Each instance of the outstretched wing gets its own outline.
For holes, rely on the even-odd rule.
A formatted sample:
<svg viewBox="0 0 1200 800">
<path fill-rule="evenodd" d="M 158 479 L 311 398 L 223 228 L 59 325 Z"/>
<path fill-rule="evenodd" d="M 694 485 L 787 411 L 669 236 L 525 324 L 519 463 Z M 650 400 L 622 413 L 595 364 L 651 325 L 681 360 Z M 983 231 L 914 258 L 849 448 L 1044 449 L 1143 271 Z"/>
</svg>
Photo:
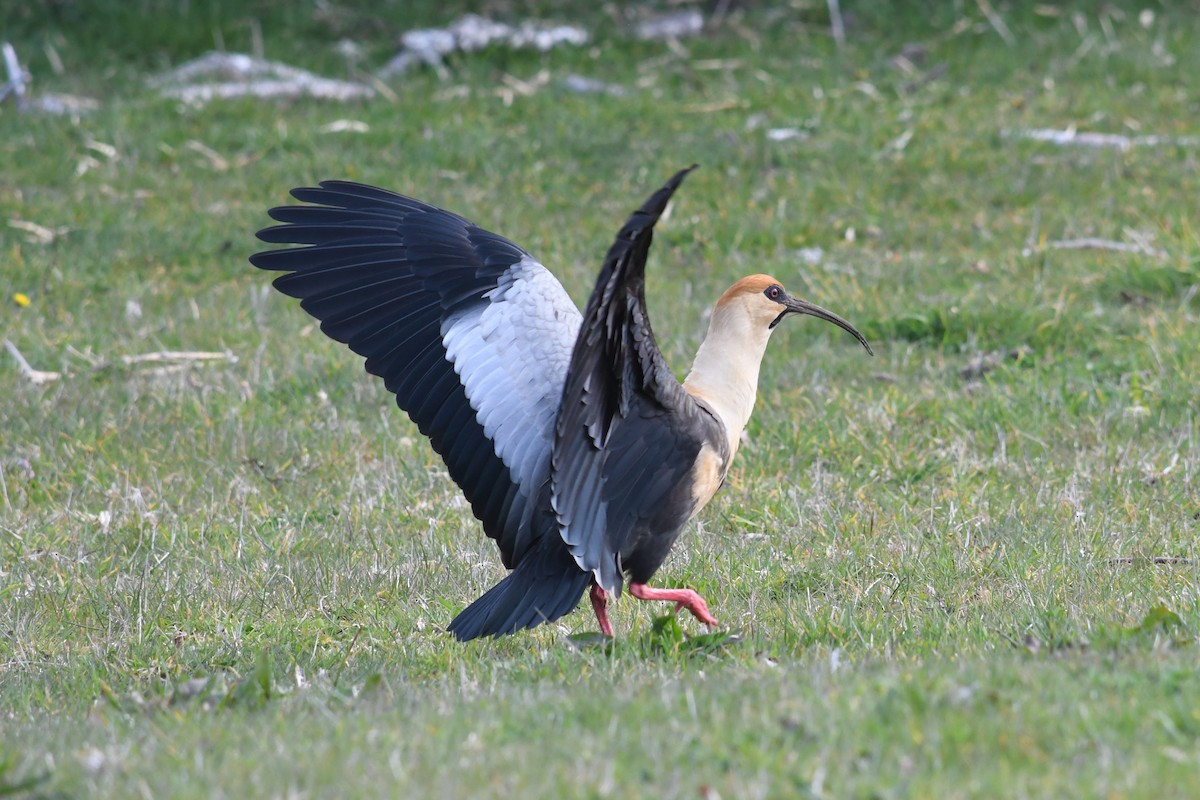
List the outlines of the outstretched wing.
<svg viewBox="0 0 1200 800">
<path fill-rule="evenodd" d="M 457 215 L 385 190 L 350 182 L 325 181 L 317 188 L 297 188 L 291 194 L 308 205 L 282 206 L 268 212 L 281 224 L 258 232 L 264 242 L 309 245 L 258 253 L 249 259 L 256 267 L 288 273 L 273 281 L 277 290 L 301 300 L 301 306 L 319 320 L 324 333 L 366 358 L 366 371 L 379 376 L 443 459 L 453 480 L 460 486 L 488 535 L 498 542 L 505 566 L 513 568 L 545 529 L 535 513 L 539 492 L 548 480 L 554 425 L 572 348 L 582 317 L 558 281 L 523 249 Z"/>
<path fill-rule="evenodd" d="M 658 515 L 680 482 L 691 471 L 702 444 L 689 420 L 702 413 L 668 368 L 656 343 L 645 308 L 644 269 L 654 226 L 689 170 L 679 172 L 630 217 L 611 247 L 589 303 L 573 354 L 557 423 L 552 465 L 552 500 L 563 538 L 581 569 L 594 574 L 598 583 L 610 593 L 618 594 L 622 583 L 620 556 L 636 526 Z"/>
</svg>

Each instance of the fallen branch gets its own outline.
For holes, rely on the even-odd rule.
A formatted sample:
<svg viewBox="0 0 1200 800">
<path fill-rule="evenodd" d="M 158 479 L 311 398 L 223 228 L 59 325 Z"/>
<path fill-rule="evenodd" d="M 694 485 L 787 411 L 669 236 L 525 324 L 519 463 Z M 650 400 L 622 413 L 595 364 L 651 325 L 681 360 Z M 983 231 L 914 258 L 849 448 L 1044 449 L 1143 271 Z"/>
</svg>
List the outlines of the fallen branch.
<svg viewBox="0 0 1200 800">
<path fill-rule="evenodd" d="M 185 143 L 185 147 L 198 153 L 206 158 L 214 170 L 219 171 L 225 171 L 230 167 L 229 162 L 214 150 L 200 141 L 192 139 Z"/>
<path fill-rule="evenodd" d="M 8 76 L 6 81 L 0 85 L 0 104 L 10 96 L 15 97 L 17 111 L 36 111 L 56 115 L 70 115 L 75 117 L 100 107 L 97 102 L 89 98 L 63 94 L 49 93 L 34 95 L 28 90 L 32 80 L 30 73 L 20 64 L 15 48 L 8 42 L 0 43 L 0 53 Z M 61 63 L 57 67 L 61 71 Z"/>
<path fill-rule="evenodd" d="M 634 34 L 637 38 L 645 41 L 674 40 L 696 36 L 703 32 L 704 20 L 701 12 L 693 9 L 690 9 L 652 17 L 639 23 L 634 30 Z"/>
<path fill-rule="evenodd" d="M 1165 258 L 1168 253 L 1143 243 L 1130 243 L 1107 240 L 1096 238 L 1087 237 L 1083 238 L 1048 242 L 1048 246 L 1052 249 L 1061 250 L 1105 250 L 1146 255 L 1158 258 Z"/>
<path fill-rule="evenodd" d="M 229 352 L 179 351 L 158 351 L 144 354 L 122 356 L 121 361 L 128 366 L 150 363 L 180 364 L 189 362 L 222 360 L 231 363 L 237 363 L 238 359 L 235 355 Z"/>
<path fill-rule="evenodd" d="M 369 125 L 365 122 L 355 120 L 343 119 L 339 119 L 321 126 L 318 131 L 322 133 L 340 133 L 344 132 L 365 133 L 370 131 Z"/>
<path fill-rule="evenodd" d="M 152 87 L 161 88 L 182 85 L 208 79 L 221 79 L 228 81 L 252 78 L 268 77 L 301 82 L 314 74 L 279 62 L 273 62 L 260 58 L 240 53 L 210 52 L 155 77 L 150 78 L 148 82 Z"/>
<path fill-rule="evenodd" d="M 618 97 L 628 96 L 629 92 L 624 86 L 587 77 L 579 74 L 571 73 L 564 77 L 560 82 L 562 86 L 570 91 L 581 94 L 606 94 Z"/>
<path fill-rule="evenodd" d="M 374 97 L 375 89 L 362 84 L 323 77 L 295 67 L 244 54 L 213 52 L 195 59 L 150 80 L 150 85 L 160 90 L 165 96 L 177 98 L 191 104 L 201 105 L 216 99 L 229 99 L 241 97 L 282 98 L 308 97 L 342 101 Z"/>
<path fill-rule="evenodd" d="M 68 232 L 69 228 L 64 226 L 51 228 L 25 220 L 17 219 L 10 219 L 8 223 L 10 227 L 23 231 L 29 235 L 28 239 L 29 243 L 44 244 L 53 243 L 57 238 Z"/>
<path fill-rule="evenodd" d="M 316 78 L 302 83 L 274 80 L 261 80 L 245 83 L 204 84 L 167 89 L 163 93 L 167 96 L 177 98 L 189 104 L 203 105 L 217 99 L 232 99 L 244 97 L 271 99 L 283 98 L 290 99 L 305 96 L 317 99 L 343 101 L 373 96 L 373 90 L 364 86 L 326 79 Z"/>
<path fill-rule="evenodd" d="M 99 102 L 91 98 L 59 93 L 41 93 L 34 96 L 27 107 L 50 115 L 78 117 L 85 113 L 97 110 L 100 106 Z"/>
<path fill-rule="evenodd" d="M 1131 137 L 1119 134 L 1090 132 L 1078 132 L 1073 128 L 1063 130 L 1053 129 L 1008 129 L 1001 131 L 1004 138 L 1017 138 L 1049 143 L 1062 146 L 1109 147 L 1127 151 L 1136 146 L 1187 146 L 1192 147 L 1200 145 L 1200 136 L 1186 136 L 1178 137 L 1159 135 L 1146 135 Z"/>
<path fill-rule="evenodd" d="M 8 80 L 0 90 L 0 102 L 11 94 L 15 96 L 18 110 L 23 109 L 25 104 L 26 88 L 29 77 L 20 64 L 14 47 L 9 42 L 5 42 L 0 46 L 8 75 Z"/>
<path fill-rule="evenodd" d="M 766 131 L 766 138 L 770 141 L 777 142 L 788 141 L 794 139 L 805 139 L 810 138 L 811 134 L 807 131 L 799 128 L 788 127 L 786 128 L 773 128 Z"/>
<path fill-rule="evenodd" d="M 449 75 L 442 58 L 456 52 L 471 53 L 499 43 L 514 49 L 532 48 L 544 52 L 564 44 L 579 46 L 590 40 L 587 30 L 573 26 L 528 22 L 513 26 L 473 14 L 467 14 L 445 28 L 411 30 L 401 36 L 401 51 L 376 74 L 381 79 L 391 78 L 418 64 L 424 64 L 433 68 L 443 77 Z"/>
<path fill-rule="evenodd" d="M 830 17 L 831 28 L 831 32 L 836 45 L 839 49 L 845 45 L 845 28 L 843 18 L 838 0 L 827 0 L 827 6 Z"/>
<path fill-rule="evenodd" d="M 1013 34 L 1003 19 L 995 10 L 987 0 L 976 0 L 977 5 L 991 26 L 1007 45 L 1012 46 L 1016 44 L 1016 40 Z"/>
<path fill-rule="evenodd" d="M 17 362 L 21 374 L 35 385 L 41 385 L 55 381 L 61 377 L 61 372 L 45 371 L 34 369 L 11 341 L 6 338 L 4 342 L 4 346 Z"/>
</svg>

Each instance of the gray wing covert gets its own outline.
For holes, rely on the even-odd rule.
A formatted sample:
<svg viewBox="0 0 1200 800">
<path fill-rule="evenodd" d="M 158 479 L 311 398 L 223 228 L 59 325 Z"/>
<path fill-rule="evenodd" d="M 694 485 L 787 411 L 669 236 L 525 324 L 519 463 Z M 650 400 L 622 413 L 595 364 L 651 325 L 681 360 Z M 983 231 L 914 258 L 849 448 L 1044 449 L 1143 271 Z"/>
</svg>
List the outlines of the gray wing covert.
<svg viewBox="0 0 1200 800">
<path fill-rule="evenodd" d="M 366 371 L 379 376 L 441 456 L 489 535 L 498 542 L 505 565 L 511 569 L 546 530 L 535 508 L 548 478 L 555 421 L 572 348 L 582 317 L 558 281 L 523 249 L 457 215 L 401 195 L 356 183 L 330 181 L 291 192 L 296 199 L 313 204 L 277 207 L 269 213 L 281 224 L 258 232 L 264 242 L 308 245 L 259 253 L 249 259 L 256 267 L 285 272 L 273 283 L 281 292 L 300 299 L 302 307 L 321 322 L 322 331 L 366 358 Z"/>
</svg>

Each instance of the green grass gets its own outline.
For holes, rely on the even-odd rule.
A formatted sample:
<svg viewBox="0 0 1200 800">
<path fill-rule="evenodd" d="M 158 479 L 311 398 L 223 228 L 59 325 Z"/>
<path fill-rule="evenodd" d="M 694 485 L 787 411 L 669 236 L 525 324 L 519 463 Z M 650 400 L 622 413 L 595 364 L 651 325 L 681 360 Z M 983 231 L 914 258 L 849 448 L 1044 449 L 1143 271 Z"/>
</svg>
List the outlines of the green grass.
<svg viewBox="0 0 1200 800">
<path fill-rule="evenodd" d="M 642 7 L 577 13 L 596 35 L 589 47 L 538 54 L 491 50 L 452 61 L 449 80 L 419 71 L 390 86 L 396 97 L 355 104 L 232 102 L 191 109 L 152 96 L 143 77 L 223 43 L 246 51 L 256 20 L 268 55 L 339 77 L 351 70 L 335 48 L 339 37 L 361 41 L 368 69 L 382 63 L 402 29 L 450 22 L 467 4 L 22 3 L 5 13 L 5 30 L 43 90 L 90 94 L 101 108 L 77 120 L 0 111 L 0 335 L 58 381 L 35 387 L 0 355 L 0 796 L 139 796 L 1184 797 L 1200 794 L 1199 418 L 1200 148 L 1187 145 L 1110 150 L 1023 142 L 1002 132 L 1031 126 L 1194 137 L 1200 113 L 1200 6 L 1157 7 L 1148 28 L 1137 4 L 997 7 L 1015 38 L 1009 47 L 972 3 L 860 9 L 843 50 L 829 39 L 825 3 L 749 4 L 680 49 L 634 41 L 622 32 Z M 629 211 L 678 167 L 700 162 L 658 233 L 649 272 L 649 300 L 662 350 L 681 374 L 705 330 L 707 306 L 736 277 L 761 270 L 862 327 L 878 353 L 873 360 L 836 328 L 800 321 L 781 328 L 764 364 L 758 409 L 729 480 L 657 578 L 698 588 L 737 639 L 655 622 L 662 609 L 621 600 L 611 647 L 596 645 L 589 611 L 500 642 L 455 644 L 443 626 L 504 571 L 436 456 L 376 381 L 246 262 L 266 214 L 294 186 L 341 176 L 387 186 L 452 208 L 530 248 L 583 304 L 608 241 Z M 232 358 L 169 371 L 121 359 L 165 348 L 228 352 Z M 1129 242 L 1141 235 L 1165 256 L 1052 249 L 1051 242 L 1087 236 Z M 630 86 L 628 97 L 571 95 L 556 82 L 572 71 Z M 946 73 L 919 86 L 891 60 L 910 41 Z M 550 3 L 491 4 L 497 17 L 565 16 Z M 34 241 L 13 219 L 63 230 L 51 243 Z M 528 97 L 504 89 L 546 71 L 548 82 Z M 367 133 L 322 133 L 339 118 L 366 122 Z M 960 370 L 994 353 L 989 372 L 964 379 Z M 805 131 L 803 138 L 771 142 L 768 128 Z M 229 166 L 222 169 L 190 142 L 214 149 Z"/>
</svg>

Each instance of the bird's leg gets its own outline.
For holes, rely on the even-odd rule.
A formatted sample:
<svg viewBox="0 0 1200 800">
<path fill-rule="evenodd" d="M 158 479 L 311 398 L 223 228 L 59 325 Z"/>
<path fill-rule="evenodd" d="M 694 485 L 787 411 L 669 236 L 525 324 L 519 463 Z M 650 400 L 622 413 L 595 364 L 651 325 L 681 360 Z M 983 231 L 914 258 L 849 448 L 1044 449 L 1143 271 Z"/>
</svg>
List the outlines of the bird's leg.
<svg viewBox="0 0 1200 800">
<path fill-rule="evenodd" d="M 596 583 L 593 582 L 590 590 L 590 600 L 596 616 L 602 634 L 608 637 L 614 637 L 613 630 L 607 613 L 607 609 L 609 601 L 608 593 Z"/>
<path fill-rule="evenodd" d="M 629 583 L 629 593 L 639 600 L 648 600 L 671 601 L 677 604 L 676 609 L 685 608 L 695 617 L 706 625 L 717 626 L 719 622 L 709 613 L 705 600 L 697 593 L 690 589 L 656 589 L 640 583 Z"/>
</svg>

